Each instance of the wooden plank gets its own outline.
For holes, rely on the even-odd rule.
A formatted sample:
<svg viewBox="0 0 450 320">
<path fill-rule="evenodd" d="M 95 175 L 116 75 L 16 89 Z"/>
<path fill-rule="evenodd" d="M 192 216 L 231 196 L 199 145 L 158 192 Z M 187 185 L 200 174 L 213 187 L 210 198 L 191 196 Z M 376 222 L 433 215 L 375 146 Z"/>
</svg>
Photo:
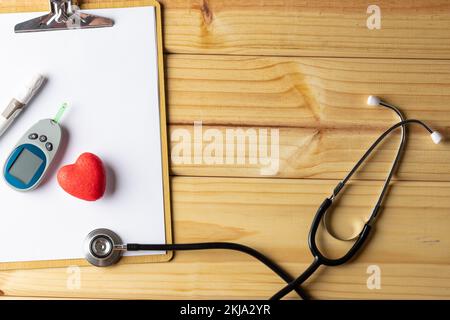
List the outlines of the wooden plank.
<svg viewBox="0 0 450 320">
<path fill-rule="evenodd" d="M 274 0 L 269 1 L 253 0 L 240 1 L 236 0 L 163 0 L 165 41 L 167 51 L 174 53 L 231 54 L 249 55 L 314 56 L 422 58 L 450 58 L 450 3 L 445 0 L 406 0 L 400 1 L 380 0 L 375 3 L 381 10 L 381 30 L 369 30 L 367 24 L 369 3 L 365 0 L 318 1 Z M 48 9 L 47 0 L 3 0 L 0 4 L 0 11 L 43 11 Z M 109 0 L 108 4 L 114 7 L 132 4 L 145 4 L 145 1 L 125 0 Z M 84 0 L 79 2 L 86 8 L 96 8 L 101 0 Z"/>
<path fill-rule="evenodd" d="M 163 0 L 166 11 L 165 21 L 166 35 L 166 47 L 170 53 L 191 53 L 257 55 L 350 57 L 441 58 L 449 59 L 450 55 L 450 2 L 443 0 L 404 0 L 400 1 L 380 0 L 375 3 L 381 10 L 381 30 L 370 30 L 367 26 L 368 8 L 371 3 L 364 0 L 319 1 L 275 0 L 270 1 L 250 0 L 243 1 L 215 0 Z"/>
<path fill-rule="evenodd" d="M 313 179 L 342 179 L 366 151 L 369 146 L 378 136 L 379 132 L 360 130 L 357 135 L 354 130 L 345 130 L 329 129 L 319 130 L 311 128 L 279 128 L 279 146 L 273 145 L 269 135 L 277 128 L 253 127 L 255 140 L 247 138 L 253 133 L 247 131 L 249 127 L 215 126 L 202 126 L 201 132 L 195 133 L 194 126 L 180 125 L 171 125 L 170 129 L 172 157 L 170 166 L 172 175 L 183 176 L 246 177 L 308 178 Z M 395 179 L 414 181 L 450 181 L 450 150 L 448 144 L 436 145 L 432 143 L 428 135 L 424 132 L 414 132 L 410 137 Z M 356 174 L 353 179 L 359 179 L 384 180 L 397 151 L 399 140 L 399 133 L 386 140 L 361 169 Z M 233 143 L 227 143 L 227 132 L 236 132 L 240 129 L 249 134 L 245 139 L 244 146 L 245 155 L 241 163 L 238 162 L 238 154 L 236 149 L 231 162 L 227 164 L 227 147 Z M 221 159 L 222 163 L 209 162 L 208 158 L 211 154 L 209 149 L 216 146 L 215 142 L 206 140 L 206 136 L 211 129 L 219 132 L 223 140 L 223 144 L 217 146 L 224 154 L 216 160 Z M 278 149 L 279 157 L 275 157 L 273 163 L 273 171 L 268 170 L 272 164 L 258 155 L 258 149 L 263 140 L 257 135 L 267 128 L 268 146 L 268 156 L 278 154 L 270 148 Z M 190 157 L 182 158 L 183 153 L 178 151 L 182 146 L 183 141 L 181 136 L 188 133 L 190 138 Z M 203 140 L 196 141 L 196 136 L 204 136 Z M 200 157 L 196 157 L 196 150 L 201 150 Z M 238 139 L 228 140 L 233 141 L 236 147 Z"/>
<path fill-rule="evenodd" d="M 450 298 L 450 260 L 448 226 L 450 222 L 450 182 L 397 182 L 393 186 L 370 242 L 356 260 L 342 268 L 324 268 L 306 286 L 316 298 Z M 318 205 L 334 186 L 335 181 L 319 181 L 288 179 L 179 178 L 172 178 L 175 239 L 177 243 L 199 241 L 233 241 L 253 246 L 268 254 L 294 274 L 300 273 L 311 260 L 306 240 L 311 220 Z M 83 297 L 92 298 L 267 298 L 283 284 L 258 263 L 240 253 L 216 252 L 177 253 L 172 263 L 144 265 L 121 265 L 110 269 L 80 268 L 80 288 L 69 289 L 67 285 L 71 273 L 64 269 L 29 270 L 0 272 L 0 290 L 7 296 Z M 332 213 L 340 219 L 332 222 L 336 231 L 343 235 L 369 213 L 371 204 L 379 188 L 377 182 L 359 181 L 341 199 L 338 209 Z M 368 265 L 378 265 L 381 269 L 381 290 L 369 290 L 366 285 Z M 320 232 L 320 242 L 325 251 L 332 250 L 334 254 L 342 253 L 350 244 L 335 241 Z"/>
<path fill-rule="evenodd" d="M 323 128 L 349 128 L 361 130 L 379 130 L 396 121 L 396 117 L 390 111 L 366 105 L 367 96 L 372 94 L 379 95 L 391 103 L 399 105 L 407 117 L 420 119 L 426 121 L 440 129 L 450 126 L 450 61 L 374 59 L 306 58 L 248 57 L 176 55 L 169 55 L 167 59 L 169 118 L 171 124 L 191 124 L 195 121 L 201 121 L 205 124 L 224 125 Z"/>
</svg>

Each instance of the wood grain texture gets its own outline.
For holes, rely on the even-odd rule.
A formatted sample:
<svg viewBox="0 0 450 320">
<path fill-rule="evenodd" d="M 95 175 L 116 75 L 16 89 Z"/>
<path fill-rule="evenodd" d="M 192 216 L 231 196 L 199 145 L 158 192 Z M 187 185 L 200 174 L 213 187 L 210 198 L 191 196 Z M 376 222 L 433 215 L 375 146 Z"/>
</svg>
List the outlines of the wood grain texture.
<svg viewBox="0 0 450 320">
<path fill-rule="evenodd" d="M 393 186 L 372 238 L 363 252 L 355 261 L 343 267 L 321 269 L 318 276 L 311 279 L 307 286 L 315 298 L 446 298 L 450 295 L 449 246 L 448 227 L 450 223 L 450 184 L 445 182 L 398 182 Z M 332 189 L 337 181 L 321 181 L 286 179 L 182 178 L 172 178 L 175 242 L 212 241 L 235 241 L 252 246 L 268 254 L 294 274 L 303 270 L 311 259 L 306 240 L 310 223 L 318 204 Z M 0 289 L 7 295 L 24 295 L 58 297 L 149 298 L 267 298 L 282 285 L 279 279 L 258 263 L 239 253 L 212 251 L 214 252 L 177 253 L 171 263 L 117 266 L 111 269 L 81 268 L 81 288 L 69 290 L 66 285 L 70 275 L 66 269 L 52 269 L 0 272 Z M 359 181 L 349 188 L 333 214 L 340 218 L 333 222 L 336 232 L 353 231 L 342 228 L 352 220 L 365 218 L 379 188 L 378 182 Z M 370 290 L 366 288 L 367 267 L 374 264 L 381 267 L 381 290 Z M 336 242 L 320 232 L 319 236 L 325 250 L 335 255 L 343 251 L 348 245 L 341 242 Z"/>
<path fill-rule="evenodd" d="M 269 1 L 253 0 L 240 1 L 218 0 L 163 0 L 166 10 L 166 46 L 169 52 L 180 53 L 218 53 L 254 55 L 371 57 L 450 58 L 450 2 L 443 0 L 434 1 L 408 0 L 397 1 L 383 0 L 375 2 L 381 9 L 382 22 L 380 31 L 367 29 L 368 7 L 372 3 L 364 0 L 322 1 L 273 0 Z"/>
<path fill-rule="evenodd" d="M 173 130 L 187 129 L 193 138 L 193 122 L 201 121 L 205 130 L 218 128 L 223 133 L 228 129 L 241 127 L 245 130 L 266 128 L 280 130 L 280 160 L 279 177 L 342 178 L 380 133 L 399 120 L 391 111 L 384 108 L 366 106 L 366 99 L 369 94 L 378 94 L 391 103 L 398 104 L 407 117 L 422 119 L 448 136 L 450 124 L 450 61 L 369 59 L 301 58 L 169 55 L 167 59 L 169 118 Z M 409 129 L 412 133 L 398 175 L 398 179 L 450 181 L 450 149 L 448 144 L 434 145 L 424 130 L 414 126 Z M 173 163 L 172 173 L 179 175 L 226 176 L 260 176 L 261 166 L 206 165 L 203 161 L 200 165 Z M 357 177 L 363 179 L 384 179 L 398 145 L 398 136 L 394 136 L 381 146 L 382 152 L 377 153 Z"/>
<path fill-rule="evenodd" d="M 191 146 L 191 156 L 186 159 L 171 158 L 171 175 L 182 176 L 247 177 L 329 179 L 342 179 L 361 157 L 370 145 L 382 131 L 324 129 L 320 130 L 312 128 L 274 128 L 268 127 L 268 134 L 273 130 L 279 130 L 279 159 L 278 170 L 267 172 L 269 165 L 261 160 L 258 156 L 252 156 L 251 149 L 258 150 L 259 137 L 254 144 L 251 139 L 245 138 L 245 155 L 242 165 L 238 163 L 236 151 L 232 163 L 208 163 L 206 157 L 210 153 L 206 150 L 213 145 L 209 140 L 201 142 L 204 157 L 200 158 L 200 162 L 196 162 L 194 148 L 200 143 L 192 141 Z M 422 181 L 450 181 L 450 148 L 449 144 L 434 145 L 426 132 L 415 132 L 409 137 L 407 150 L 403 153 L 401 164 L 394 180 Z M 384 143 L 355 175 L 352 179 L 375 180 L 384 180 L 397 151 L 400 135 L 395 134 Z M 179 135 L 180 130 L 189 133 L 192 140 L 196 136 L 193 126 L 181 125 L 171 125 L 170 129 L 171 137 L 171 150 L 175 150 L 181 145 L 182 141 Z M 241 127 L 227 126 L 212 126 L 202 125 L 202 131 L 204 135 L 210 130 L 218 130 L 223 138 L 223 155 L 227 154 L 226 134 L 228 129 L 234 132 Z M 260 130 L 266 127 L 250 127 L 258 134 Z M 250 128 L 242 127 L 245 133 Z M 235 145 L 239 140 L 233 139 Z M 269 155 L 271 146 L 269 145 Z"/>
<path fill-rule="evenodd" d="M 169 119 L 172 124 L 191 124 L 195 121 L 201 121 L 205 124 L 318 128 L 340 128 L 372 130 L 378 130 L 397 120 L 390 111 L 366 105 L 367 96 L 371 94 L 379 95 L 391 103 L 399 105 L 407 117 L 420 119 L 426 121 L 440 129 L 450 127 L 450 61 L 374 59 L 245 57 L 220 56 L 168 55 L 167 63 Z"/>
</svg>

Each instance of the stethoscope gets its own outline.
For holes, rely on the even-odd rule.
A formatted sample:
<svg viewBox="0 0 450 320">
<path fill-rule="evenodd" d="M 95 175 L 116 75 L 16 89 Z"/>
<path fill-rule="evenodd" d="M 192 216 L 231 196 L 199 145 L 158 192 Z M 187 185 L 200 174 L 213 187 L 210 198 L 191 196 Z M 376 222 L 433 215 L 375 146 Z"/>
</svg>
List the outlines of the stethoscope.
<svg viewBox="0 0 450 320">
<path fill-rule="evenodd" d="M 374 96 L 369 96 L 367 103 L 372 106 L 382 106 L 393 110 L 401 120 L 382 133 L 350 171 L 345 178 L 338 183 L 329 197 L 325 199 L 318 209 L 312 223 L 308 237 L 309 248 L 314 258 L 312 263 L 301 275 L 294 279 L 284 270 L 265 255 L 254 249 L 240 244 L 225 242 L 215 242 L 184 244 L 138 244 L 132 243 L 124 244 L 119 236 L 114 232 L 108 229 L 96 229 L 89 233 L 84 244 L 85 258 L 91 264 L 98 267 L 106 267 L 116 264 L 121 258 L 125 251 L 176 251 L 221 249 L 238 251 L 250 255 L 264 264 L 279 276 L 282 280 L 286 282 L 286 286 L 272 296 L 270 300 L 279 300 L 294 290 L 303 300 L 308 298 L 305 290 L 299 287 L 321 266 L 336 266 L 344 264 L 353 258 L 366 243 L 375 221 L 380 211 L 381 205 L 386 195 L 390 182 L 398 164 L 406 141 L 406 125 L 415 124 L 420 125 L 428 131 L 433 142 L 438 145 L 442 140 L 442 135 L 438 132 L 433 130 L 426 124 L 420 120 L 410 119 L 406 120 L 398 108 L 385 102 Z M 359 233 L 352 237 L 342 238 L 331 232 L 327 222 L 327 211 L 352 176 L 380 143 L 392 132 L 401 127 L 401 139 L 397 153 L 371 214 Z M 355 240 L 354 244 L 342 257 L 333 259 L 326 257 L 319 249 L 316 243 L 316 234 L 322 221 L 325 230 L 338 240 L 346 241 Z"/>
</svg>

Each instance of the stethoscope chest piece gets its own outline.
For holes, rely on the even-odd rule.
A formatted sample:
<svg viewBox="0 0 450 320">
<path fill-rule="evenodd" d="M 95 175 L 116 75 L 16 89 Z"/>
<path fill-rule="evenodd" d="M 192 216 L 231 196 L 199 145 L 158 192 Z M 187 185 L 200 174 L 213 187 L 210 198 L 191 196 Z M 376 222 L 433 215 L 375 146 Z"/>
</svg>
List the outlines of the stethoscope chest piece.
<svg viewBox="0 0 450 320">
<path fill-rule="evenodd" d="M 123 251 L 121 248 L 123 247 L 123 243 L 120 237 L 114 232 L 108 229 L 96 229 L 89 233 L 86 238 L 84 244 L 85 257 L 88 262 L 93 265 L 99 267 L 105 267 L 110 266 L 116 263 L 121 259 Z"/>
</svg>

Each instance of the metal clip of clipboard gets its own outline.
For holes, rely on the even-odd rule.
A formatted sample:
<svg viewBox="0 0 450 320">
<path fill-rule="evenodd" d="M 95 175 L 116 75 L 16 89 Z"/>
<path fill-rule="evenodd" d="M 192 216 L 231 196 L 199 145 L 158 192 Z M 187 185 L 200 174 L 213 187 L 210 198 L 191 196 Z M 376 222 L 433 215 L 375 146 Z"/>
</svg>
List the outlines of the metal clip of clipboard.
<svg viewBox="0 0 450 320">
<path fill-rule="evenodd" d="M 71 0 L 49 0 L 51 9 L 51 12 L 43 16 L 20 23 L 15 26 L 15 33 L 21 33 L 47 31 L 61 30 L 80 29 L 95 28 L 112 27 L 115 22 L 111 19 L 98 16 L 81 12 L 80 12 L 78 7 L 73 5 Z"/>
</svg>

